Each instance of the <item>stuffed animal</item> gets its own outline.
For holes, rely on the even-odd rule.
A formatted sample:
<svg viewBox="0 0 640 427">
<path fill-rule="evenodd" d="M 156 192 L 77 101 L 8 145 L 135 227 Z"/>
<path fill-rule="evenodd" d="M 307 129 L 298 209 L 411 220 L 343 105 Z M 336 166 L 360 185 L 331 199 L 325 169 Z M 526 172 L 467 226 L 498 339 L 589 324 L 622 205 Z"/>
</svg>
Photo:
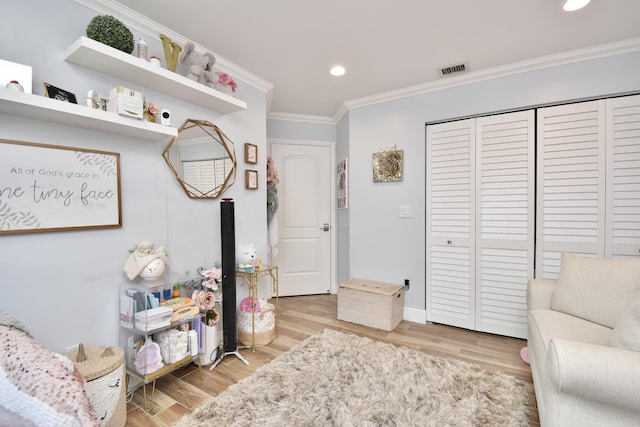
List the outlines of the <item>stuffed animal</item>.
<svg viewBox="0 0 640 427">
<path fill-rule="evenodd" d="M 261 265 L 259 257 L 257 255 L 257 251 L 253 243 L 248 244 L 250 245 L 240 245 L 238 251 L 236 255 L 236 259 L 238 262 L 238 267 L 242 269 L 249 270 L 260 270 Z"/>
<path fill-rule="evenodd" d="M 186 65 L 188 68 L 186 76 L 188 78 L 215 89 L 218 79 L 218 78 L 212 70 L 216 60 L 215 56 L 210 52 L 206 52 L 201 54 L 195 51 L 195 47 L 192 42 L 188 42 L 184 45 L 180 60 L 181 64 Z"/>
<path fill-rule="evenodd" d="M 124 271 L 129 279 L 133 280 L 139 275 L 145 279 L 153 279 L 157 278 L 163 274 L 169 265 L 169 261 L 167 253 L 164 247 L 160 246 L 156 248 L 154 242 L 142 241 L 135 247 L 129 250 L 130 255 L 124 266 Z"/>
</svg>

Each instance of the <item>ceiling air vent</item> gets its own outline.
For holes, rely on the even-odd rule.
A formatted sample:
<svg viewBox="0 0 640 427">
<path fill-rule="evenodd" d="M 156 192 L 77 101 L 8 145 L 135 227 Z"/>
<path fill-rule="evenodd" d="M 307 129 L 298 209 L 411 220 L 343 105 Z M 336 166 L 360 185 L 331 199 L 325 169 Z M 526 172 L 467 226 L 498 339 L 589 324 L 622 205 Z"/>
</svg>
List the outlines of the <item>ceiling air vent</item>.
<svg viewBox="0 0 640 427">
<path fill-rule="evenodd" d="M 438 72 L 440 77 L 444 77 L 451 76 L 451 75 L 465 72 L 469 70 L 469 65 L 465 62 L 466 63 L 457 64 L 444 67 L 438 69 Z"/>
</svg>

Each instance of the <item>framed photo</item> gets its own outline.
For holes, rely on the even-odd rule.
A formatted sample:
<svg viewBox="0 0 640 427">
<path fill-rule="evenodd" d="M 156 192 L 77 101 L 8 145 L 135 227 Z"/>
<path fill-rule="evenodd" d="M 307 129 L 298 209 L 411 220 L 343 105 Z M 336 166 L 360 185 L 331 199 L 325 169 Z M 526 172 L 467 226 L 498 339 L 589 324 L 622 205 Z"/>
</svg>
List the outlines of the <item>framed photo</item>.
<svg viewBox="0 0 640 427">
<path fill-rule="evenodd" d="M 348 209 L 348 167 L 347 163 L 349 159 L 345 158 L 338 163 L 337 172 L 338 191 L 337 192 L 337 209 Z"/>
<path fill-rule="evenodd" d="M 97 92 L 93 90 L 89 90 L 87 94 L 87 106 L 97 110 L 107 111 L 108 96 Z"/>
<path fill-rule="evenodd" d="M 0 139 L 0 181 L 2 185 L 0 204 L 0 236 L 4 234 L 121 227 L 120 157 L 119 153 Z"/>
<path fill-rule="evenodd" d="M 393 151 L 385 151 L 373 153 L 373 182 L 399 182 L 403 180 L 403 150 L 395 150 Z"/>
<path fill-rule="evenodd" d="M 254 190 L 258 189 L 258 171 L 256 170 L 247 170 L 249 169 L 245 170 L 245 188 L 247 189 Z"/>
<path fill-rule="evenodd" d="M 258 146 L 250 143 L 245 143 L 244 147 L 244 151 L 245 163 L 253 164 L 257 164 L 258 162 Z"/>
<path fill-rule="evenodd" d="M 77 104 L 77 100 L 75 94 L 56 87 L 49 84 L 45 82 L 44 84 L 45 92 L 46 97 L 72 103 Z"/>
</svg>

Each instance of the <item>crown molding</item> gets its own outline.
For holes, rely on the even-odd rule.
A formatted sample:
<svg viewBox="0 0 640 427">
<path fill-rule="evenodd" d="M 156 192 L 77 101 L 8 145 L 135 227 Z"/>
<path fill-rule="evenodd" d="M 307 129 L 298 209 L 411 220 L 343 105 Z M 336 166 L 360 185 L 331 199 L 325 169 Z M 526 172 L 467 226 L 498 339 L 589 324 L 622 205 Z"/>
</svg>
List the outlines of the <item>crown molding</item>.
<svg viewBox="0 0 640 427">
<path fill-rule="evenodd" d="M 538 70 L 567 64 L 640 51 L 640 37 L 627 40 L 580 49 L 565 52 L 518 62 L 484 70 L 474 71 L 458 76 L 454 76 L 435 81 L 346 101 L 340 107 L 333 118 L 338 121 L 346 111 L 354 109 L 432 92 L 464 85 Z"/>
<path fill-rule="evenodd" d="M 309 115 L 299 114 L 293 113 L 275 112 L 271 112 L 267 115 L 269 120 L 277 120 L 299 122 L 321 124 L 325 125 L 328 124 L 333 125 L 337 122 L 331 117 L 329 116 Z"/>
<path fill-rule="evenodd" d="M 349 109 L 348 109 L 346 104 L 344 102 L 339 105 L 339 106 L 335 113 L 334 112 L 333 119 L 336 124 L 337 123 L 348 113 Z"/>
<path fill-rule="evenodd" d="M 130 29 L 143 34 L 151 39 L 155 39 L 159 41 L 159 34 L 164 34 L 172 40 L 179 44 L 184 45 L 189 39 L 180 34 L 113 0 L 74 0 L 75 2 L 95 11 L 101 14 L 108 14 L 113 16 L 120 20 Z M 233 75 L 234 79 L 240 80 L 250 85 L 267 94 L 268 104 L 266 109 L 270 110 L 272 95 L 274 85 L 213 52 L 216 58 L 215 68 L 221 71 Z M 210 51 L 212 50 L 194 42 L 195 48 L 200 51 Z"/>
</svg>

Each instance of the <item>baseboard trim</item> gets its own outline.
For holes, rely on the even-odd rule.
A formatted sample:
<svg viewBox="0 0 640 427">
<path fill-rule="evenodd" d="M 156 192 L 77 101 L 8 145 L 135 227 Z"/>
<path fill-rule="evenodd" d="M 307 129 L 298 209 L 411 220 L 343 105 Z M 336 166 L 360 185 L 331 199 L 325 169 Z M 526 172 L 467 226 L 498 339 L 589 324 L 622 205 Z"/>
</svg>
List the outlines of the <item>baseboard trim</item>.
<svg viewBox="0 0 640 427">
<path fill-rule="evenodd" d="M 412 308 L 404 307 L 403 312 L 403 320 L 417 323 L 426 324 L 427 317 L 426 316 L 426 310 L 416 309 Z"/>
</svg>

